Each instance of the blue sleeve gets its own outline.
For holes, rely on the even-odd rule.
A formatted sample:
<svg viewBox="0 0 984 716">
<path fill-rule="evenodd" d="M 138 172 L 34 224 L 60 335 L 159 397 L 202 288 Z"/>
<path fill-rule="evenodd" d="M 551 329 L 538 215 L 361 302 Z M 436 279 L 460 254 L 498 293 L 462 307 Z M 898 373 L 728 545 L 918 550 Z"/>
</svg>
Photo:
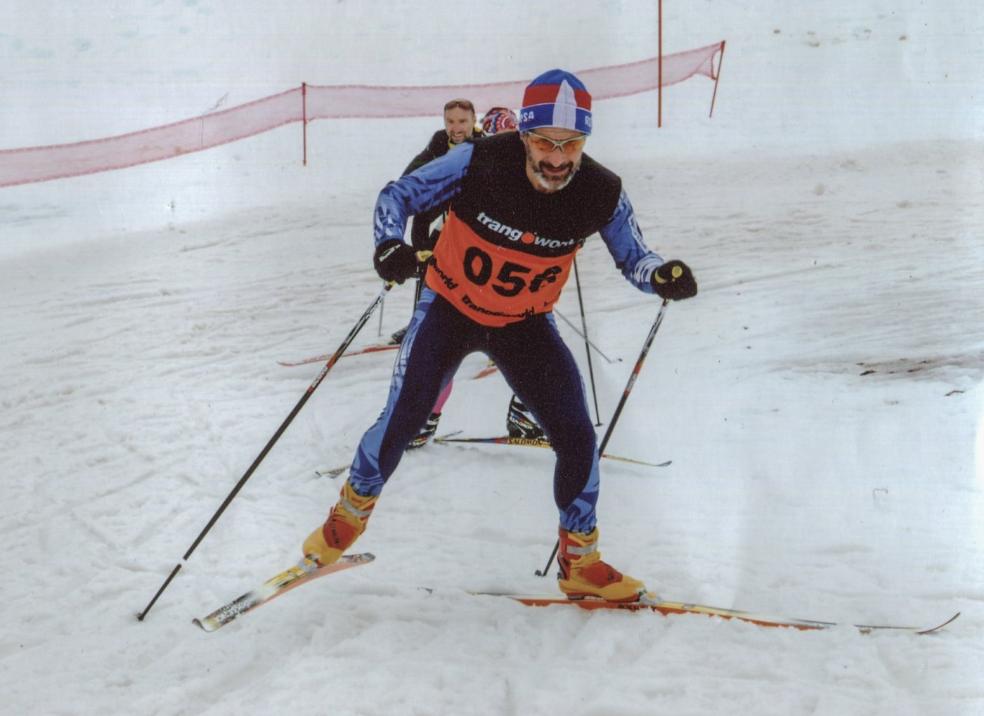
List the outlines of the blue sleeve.
<svg viewBox="0 0 984 716">
<path fill-rule="evenodd" d="M 645 245 L 641 231 L 636 220 L 632 206 L 624 190 L 620 194 L 616 209 L 611 220 L 599 231 L 615 263 L 627 280 L 644 292 L 651 293 L 655 292 L 651 282 L 652 273 L 665 262 L 663 258 L 651 250 Z"/>
<path fill-rule="evenodd" d="M 374 210 L 374 238 L 376 246 L 391 239 L 403 240 L 406 224 L 411 216 L 440 205 L 458 194 L 461 189 L 461 184 L 468 171 L 474 148 L 471 143 L 463 143 L 446 154 L 426 164 L 413 172 L 387 184 L 380 193 Z"/>
</svg>

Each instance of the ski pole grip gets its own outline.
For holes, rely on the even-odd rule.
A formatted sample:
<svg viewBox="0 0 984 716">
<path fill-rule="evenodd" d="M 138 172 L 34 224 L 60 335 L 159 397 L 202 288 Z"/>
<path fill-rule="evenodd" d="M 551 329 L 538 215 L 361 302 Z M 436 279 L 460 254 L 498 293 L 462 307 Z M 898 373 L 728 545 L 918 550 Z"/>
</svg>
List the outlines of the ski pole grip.
<svg viewBox="0 0 984 716">
<path fill-rule="evenodd" d="M 665 278 L 660 275 L 659 270 L 664 267 L 659 267 L 652 275 L 652 281 L 656 284 L 664 285 L 665 284 L 673 282 L 684 275 L 684 267 L 677 262 L 674 262 L 670 269 L 670 274 L 669 278 Z"/>
<path fill-rule="evenodd" d="M 417 261 L 422 264 L 428 262 L 433 255 L 433 252 L 428 250 L 420 250 L 415 253 Z M 384 287 L 386 291 L 397 285 L 397 281 L 384 281 Z"/>
</svg>

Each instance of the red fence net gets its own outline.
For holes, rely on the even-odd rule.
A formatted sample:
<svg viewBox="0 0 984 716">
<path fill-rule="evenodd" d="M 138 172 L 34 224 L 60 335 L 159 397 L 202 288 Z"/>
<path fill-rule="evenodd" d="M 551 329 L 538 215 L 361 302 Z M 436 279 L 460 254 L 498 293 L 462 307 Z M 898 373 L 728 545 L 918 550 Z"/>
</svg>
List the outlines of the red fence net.
<svg viewBox="0 0 984 716">
<path fill-rule="evenodd" d="M 389 118 L 431 116 L 450 98 L 467 97 L 479 108 L 498 106 L 520 107 L 523 90 L 529 80 L 487 84 L 430 86 L 329 86 L 307 85 L 224 110 L 169 124 L 122 135 L 68 144 L 0 150 L 0 187 L 78 176 L 176 157 L 256 135 L 293 122 L 343 118 Z M 584 70 L 576 73 L 590 89 L 595 102 L 655 90 L 659 87 L 659 57 L 632 63 Z M 723 50 L 723 42 L 662 57 L 662 87 L 668 86 L 700 74 L 715 80 L 715 56 Z"/>
</svg>

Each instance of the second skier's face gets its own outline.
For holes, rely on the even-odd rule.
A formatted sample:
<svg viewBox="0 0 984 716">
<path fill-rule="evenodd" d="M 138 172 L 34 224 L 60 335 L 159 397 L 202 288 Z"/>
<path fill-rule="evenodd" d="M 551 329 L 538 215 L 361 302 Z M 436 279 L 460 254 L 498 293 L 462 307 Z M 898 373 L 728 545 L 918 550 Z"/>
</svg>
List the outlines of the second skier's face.
<svg viewBox="0 0 984 716">
<path fill-rule="evenodd" d="M 445 127 L 450 141 L 454 144 L 459 144 L 473 135 L 476 118 L 474 112 L 458 106 L 445 110 L 444 115 Z"/>
<path fill-rule="evenodd" d="M 531 183 L 539 192 L 550 193 L 559 191 L 568 185 L 579 168 L 586 138 L 582 133 L 560 128 L 544 127 L 522 134 L 527 157 L 526 174 Z"/>
</svg>

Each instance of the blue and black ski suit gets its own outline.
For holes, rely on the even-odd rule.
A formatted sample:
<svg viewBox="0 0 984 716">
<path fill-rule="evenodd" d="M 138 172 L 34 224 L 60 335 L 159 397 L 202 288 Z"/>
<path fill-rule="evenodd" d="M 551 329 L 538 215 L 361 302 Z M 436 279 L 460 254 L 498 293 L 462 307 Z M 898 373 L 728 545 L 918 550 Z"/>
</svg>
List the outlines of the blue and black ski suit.
<svg viewBox="0 0 984 716">
<path fill-rule="evenodd" d="M 623 276 L 645 293 L 653 293 L 651 274 L 664 260 L 646 247 L 620 178 L 584 154 L 579 169 L 567 186 L 553 193 L 538 192 L 527 178 L 525 150 L 519 133 L 510 132 L 466 143 L 383 188 L 373 214 L 375 244 L 403 238 L 408 217 L 450 200 L 450 210 L 425 277 L 426 285 L 398 354 L 386 406 L 359 444 L 349 476 L 353 488 L 362 495 L 378 495 L 398 464 L 409 441 L 421 429 L 439 393 L 466 355 L 479 350 L 494 360 L 506 381 L 544 429 L 556 454 L 554 493 L 563 529 L 588 533 L 595 527 L 599 480 L 596 434 L 588 412 L 584 386 L 573 356 L 559 335 L 551 311 L 568 276 L 575 253 L 589 236 L 598 231 Z"/>
</svg>

